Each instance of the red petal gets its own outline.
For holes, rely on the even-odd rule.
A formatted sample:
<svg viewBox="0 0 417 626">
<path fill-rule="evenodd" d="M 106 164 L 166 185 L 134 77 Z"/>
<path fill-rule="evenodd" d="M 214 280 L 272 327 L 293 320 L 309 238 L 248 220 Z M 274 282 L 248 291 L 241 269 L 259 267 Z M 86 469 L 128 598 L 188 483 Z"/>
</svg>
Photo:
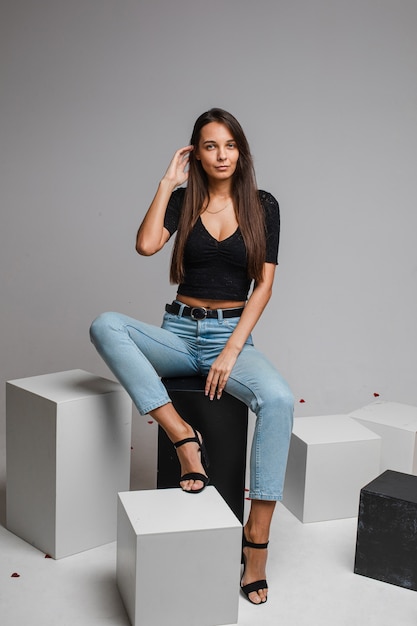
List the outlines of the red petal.
<svg viewBox="0 0 417 626">
<path fill-rule="evenodd" d="M 305 400 L 304 399 L 300 399 L 299 402 L 301 403 L 305 403 Z"/>
<path fill-rule="evenodd" d="M 375 396 L 373 397 L 379 397 L 380 394 L 375 392 L 373 395 Z"/>
<path fill-rule="evenodd" d="M 49 554 L 45 554 L 45 557 L 43 558 L 47 559 L 51 559 L 52 558 Z"/>
<path fill-rule="evenodd" d="M 20 574 L 19 574 L 15 572 L 16 573 L 14 573 L 10 576 L 16 578 L 20 577 Z"/>
<path fill-rule="evenodd" d="M 148 420 L 148 424 L 153 424 L 153 422 L 151 419 L 149 422 Z"/>
</svg>

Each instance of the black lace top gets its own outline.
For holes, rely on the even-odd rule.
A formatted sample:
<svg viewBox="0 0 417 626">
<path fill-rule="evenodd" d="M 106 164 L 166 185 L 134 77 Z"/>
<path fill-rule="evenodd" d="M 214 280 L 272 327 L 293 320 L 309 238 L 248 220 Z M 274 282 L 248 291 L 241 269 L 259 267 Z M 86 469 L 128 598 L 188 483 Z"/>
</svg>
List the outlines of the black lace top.
<svg viewBox="0 0 417 626">
<path fill-rule="evenodd" d="M 184 280 L 179 286 L 177 293 L 201 299 L 211 299 L 241 301 L 246 301 L 252 281 L 247 274 L 246 248 L 239 228 L 225 240 L 218 241 L 208 232 L 199 217 L 186 243 L 184 253 Z M 265 212 L 266 236 L 266 255 L 265 262 L 277 264 L 280 227 L 280 218 L 278 201 L 269 193 L 264 191 L 259 191 L 260 202 Z M 171 235 L 177 230 L 179 217 L 184 198 L 185 188 L 179 188 L 171 195 L 166 212 L 164 225 Z"/>
</svg>

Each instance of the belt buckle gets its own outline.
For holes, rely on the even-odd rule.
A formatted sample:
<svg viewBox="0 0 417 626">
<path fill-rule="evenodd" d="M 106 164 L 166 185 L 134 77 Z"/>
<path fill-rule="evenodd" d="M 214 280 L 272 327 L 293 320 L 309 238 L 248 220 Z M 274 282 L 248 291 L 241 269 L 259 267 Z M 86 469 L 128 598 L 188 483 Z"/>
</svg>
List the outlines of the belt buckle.
<svg viewBox="0 0 417 626">
<path fill-rule="evenodd" d="M 193 320 L 197 321 L 205 319 L 207 316 L 207 309 L 204 307 L 192 307 L 191 309 L 190 316 Z"/>
</svg>

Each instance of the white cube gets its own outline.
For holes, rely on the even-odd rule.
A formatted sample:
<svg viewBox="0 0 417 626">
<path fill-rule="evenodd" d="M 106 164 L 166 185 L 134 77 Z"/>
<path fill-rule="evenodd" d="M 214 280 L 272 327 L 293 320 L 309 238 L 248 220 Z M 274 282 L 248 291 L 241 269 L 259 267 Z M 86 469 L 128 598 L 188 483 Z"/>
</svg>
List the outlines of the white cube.
<svg viewBox="0 0 417 626">
<path fill-rule="evenodd" d="M 81 370 L 62 372 L 9 381 L 6 388 L 7 486 L 7 529 L 44 552 L 57 559 L 116 540 L 117 532 L 117 493 L 130 487 L 130 451 L 132 404 L 130 398 L 119 384 Z"/>
<path fill-rule="evenodd" d="M 380 451 L 381 445 L 380 437 L 354 420 L 344 415 L 305 417 L 295 418 L 291 441 L 284 488 L 283 503 L 301 522 L 312 522 L 343 518 L 354 517 L 358 514 L 360 489 L 379 474 Z"/>
<path fill-rule="evenodd" d="M 188 494 L 178 488 L 120 493 L 118 510 L 117 567 L 117 583 L 130 620 L 133 626 L 213 626 L 237 623 L 242 533 L 241 524 L 214 487 L 210 486 L 198 494 Z"/>
<path fill-rule="evenodd" d="M 398 403 L 378 400 L 350 414 L 350 416 L 380 436 L 382 441 L 380 473 L 390 470 L 417 475 L 417 407 Z"/>
</svg>

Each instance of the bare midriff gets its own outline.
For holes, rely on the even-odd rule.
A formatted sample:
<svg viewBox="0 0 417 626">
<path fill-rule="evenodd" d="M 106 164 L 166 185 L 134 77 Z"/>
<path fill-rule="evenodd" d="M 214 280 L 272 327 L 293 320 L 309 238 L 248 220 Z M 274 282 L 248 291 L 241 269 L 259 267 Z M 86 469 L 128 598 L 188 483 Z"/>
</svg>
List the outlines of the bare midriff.
<svg viewBox="0 0 417 626">
<path fill-rule="evenodd" d="M 231 301 L 221 300 L 207 299 L 203 300 L 196 298 L 191 297 L 177 294 L 176 300 L 181 302 L 191 307 L 203 307 L 207 309 L 221 309 L 236 308 L 243 307 L 246 303 L 243 301 Z"/>
</svg>

